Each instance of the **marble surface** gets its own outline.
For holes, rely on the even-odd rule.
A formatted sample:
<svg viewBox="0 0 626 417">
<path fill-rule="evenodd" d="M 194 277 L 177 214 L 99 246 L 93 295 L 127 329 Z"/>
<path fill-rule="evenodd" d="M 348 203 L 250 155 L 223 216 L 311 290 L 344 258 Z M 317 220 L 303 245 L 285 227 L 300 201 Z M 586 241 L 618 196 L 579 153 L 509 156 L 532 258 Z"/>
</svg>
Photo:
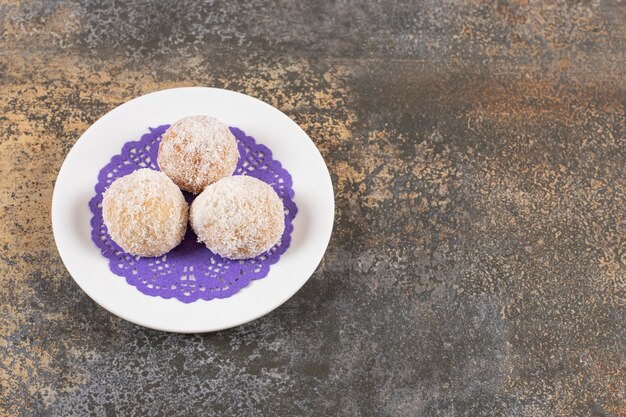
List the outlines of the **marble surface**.
<svg viewBox="0 0 626 417">
<path fill-rule="evenodd" d="M 625 314 L 624 310 L 626 226 L 625 72 L 626 9 L 622 1 L 449 0 L 355 2 L 254 1 L 244 2 L 142 1 L 138 2 L 0 1 L 0 416 L 188 416 L 192 415 L 289 416 L 625 416 Z M 289 302 L 260 320 L 220 333 L 188 336 L 148 331 L 111 315 L 85 296 L 66 272 L 51 237 L 50 204 L 54 182 L 63 159 L 83 131 L 107 111 L 136 96 L 159 89 L 192 85 L 216 86 L 243 92 L 267 101 L 289 115 L 311 136 L 329 165 L 336 193 L 336 226 L 327 254 L 313 277 Z"/>
</svg>

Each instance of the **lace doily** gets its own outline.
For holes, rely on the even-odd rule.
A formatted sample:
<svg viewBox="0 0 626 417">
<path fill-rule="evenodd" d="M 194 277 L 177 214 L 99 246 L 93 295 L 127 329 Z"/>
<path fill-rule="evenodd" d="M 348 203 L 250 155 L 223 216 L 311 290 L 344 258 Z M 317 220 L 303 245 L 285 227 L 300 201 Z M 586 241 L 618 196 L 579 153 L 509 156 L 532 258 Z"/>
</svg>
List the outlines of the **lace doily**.
<svg viewBox="0 0 626 417">
<path fill-rule="evenodd" d="M 127 282 L 146 295 L 177 299 L 187 304 L 200 299 L 207 300 L 230 297 L 246 286 L 253 280 L 264 278 L 271 267 L 289 247 L 297 208 L 293 200 L 294 195 L 291 176 L 272 156 L 271 151 L 237 128 L 229 128 L 237 140 L 240 158 L 234 175 L 247 175 L 255 177 L 271 185 L 283 202 L 285 209 L 285 230 L 280 241 L 267 252 L 255 258 L 240 261 L 223 258 L 207 249 L 202 243 L 198 243 L 196 236 L 190 226 L 180 245 L 164 256 L 153 258 L 136 257 L 126 253 L 110 238 L 103 223 L 101 206 L 103 193 L 113 181 L 141 168 L 159 169 L 156 163 L 159 141 L 169 125 L 165 125 L 149 129 L 149 133 L 143 135 L 139 141 L 126 142 L 120 155 L 115 156 L 99 173 L 95 188 L 96 194 L 89 203 L 93 216 L 91 221 L 93 241 L 109 261 L 109 266 L 112 272 L 125 278 Z M 184 193 L 188 203 L 192 202 L 194 195 Z"/>
</svg>

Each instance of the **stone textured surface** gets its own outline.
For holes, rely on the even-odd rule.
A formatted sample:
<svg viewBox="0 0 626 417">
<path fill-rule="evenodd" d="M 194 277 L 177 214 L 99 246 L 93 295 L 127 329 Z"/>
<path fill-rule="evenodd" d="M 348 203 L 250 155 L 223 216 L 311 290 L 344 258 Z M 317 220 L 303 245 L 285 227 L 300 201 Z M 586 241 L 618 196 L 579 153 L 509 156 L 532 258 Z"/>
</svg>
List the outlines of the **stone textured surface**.
<svg viewBox="0 0 626 417">
<path fill-rule="evenodd" d="M 22 2 L 0 1 L 0 416 L 144 415 L 159 416 L 220 415 L 293 416 L 626 416 L 625 291 L 626 202 L 625 85 L 626 9 L 622 1 L 464 0 L 303 2 L 293 1 L 207 2 Z M 284 306 L 254 323 L 214 334 L 185 336 L 142 329 L 105 312 L 80 291 L 62 265 L 53 242 L 49 218 L 52 187 L 64 157 L 83 131 L 104 113 L 131 98 L 154 90 L 183 85 L 214 85 L 254 95 L 281 109 L 307 131 L 327 160 L 336 190 L 336 227 L 326 257 L 308 284 Z"/>
</svg>

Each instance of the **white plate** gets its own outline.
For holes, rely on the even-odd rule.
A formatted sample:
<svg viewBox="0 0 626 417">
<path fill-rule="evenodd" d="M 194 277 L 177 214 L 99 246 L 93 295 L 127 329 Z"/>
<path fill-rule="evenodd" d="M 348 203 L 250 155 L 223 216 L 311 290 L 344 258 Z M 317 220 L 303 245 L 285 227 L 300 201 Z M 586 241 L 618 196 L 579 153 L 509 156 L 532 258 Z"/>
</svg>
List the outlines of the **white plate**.
<svg viewBox="0 0 626 417">
<path fill-rule="evenodd" d="M 263 316 L 281 305 L 300 289 L 312 274 L 323 257 L 331 235 L 334 218 L 334 196 L 329 172 L 321 155 L 307 134 L 282 112 L 259 100 L 243 94 L 215 88 L 191 87 L 165 90 L 138 97 L 112 110 L 91 126 L 78 140 L 65 159 L 55 185 L 52 201 L 52 221 L 54 237 L 63 262 L 75 281 L 93 300 L 112 313 L 134 323 L 158 330 L 188 333 L 216 331 L 236 326 Z M 90 211 L 88 203 L 93 196 L 98 173 L 127 141 L 138 140 L 148 127 L 170 124 L 183 117 L 198 114 L 208 114 L 218 118 L 228 125 L 237 127 L 271 149 L 274 156 L 292 175 L 298 213 L 295 219 L 291 245 L 265 278 L 255 281 L 230 298 L 196 301 L 186 305 L 175 299 L 165 299 L 145 295 L 110 271 L 107 260 L 91 240 Z"/>
</svg>

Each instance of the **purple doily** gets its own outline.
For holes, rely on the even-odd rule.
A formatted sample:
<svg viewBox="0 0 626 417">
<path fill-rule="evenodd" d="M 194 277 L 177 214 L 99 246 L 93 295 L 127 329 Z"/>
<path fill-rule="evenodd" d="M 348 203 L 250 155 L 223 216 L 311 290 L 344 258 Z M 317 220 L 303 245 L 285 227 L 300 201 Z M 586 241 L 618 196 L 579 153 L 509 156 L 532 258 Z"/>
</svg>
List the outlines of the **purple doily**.
<svg viewBox="0 0 626 417">
<path fill-rule="evenodd" d="M 271 151 L 237 128 L 229 128 L 237 140 L 240 157 L 234 175 L 249 175 L 270 184 L 282 200 L 285 207 L 285 230 L 281 239 L 273 248 L 258 257 L 241 261 L 222 258 L 208 250 L 198 239 L 190 226 L 182 243 L 166 255 L 152 258 L 141 258 L 125 253 L 109 236 L 103 223 L 101 206 L 103 193 L 113 181 L 141 168 L 159 169 L 156 163 L 159 143 L 162 135 L 170 125 L 165 125 L 152 129 L 138 141 L 127 142 L 119 155 L 114 156 L 111 160 L 99 173 L 95 188 L 96 194 L 89 203 L 93 216 L 91 221 L 93 241 L 109 261 L 110 270 L 117 275 L 125 277 L 127 282 L 146 295 L 162 297 L 168 299 L 173 297 L 187 304 L 200 299 L 207 300 L 230 297 L 246 286 L 253 280 L 264 278 L 268 273 L 270 268 L 289 247 L 297 208 L 293 200 L 294 195 L 291 176 L 272 156 Z M 188 193 L 183 193 L 190 204 L 194 196 Z"/>
</svg>

